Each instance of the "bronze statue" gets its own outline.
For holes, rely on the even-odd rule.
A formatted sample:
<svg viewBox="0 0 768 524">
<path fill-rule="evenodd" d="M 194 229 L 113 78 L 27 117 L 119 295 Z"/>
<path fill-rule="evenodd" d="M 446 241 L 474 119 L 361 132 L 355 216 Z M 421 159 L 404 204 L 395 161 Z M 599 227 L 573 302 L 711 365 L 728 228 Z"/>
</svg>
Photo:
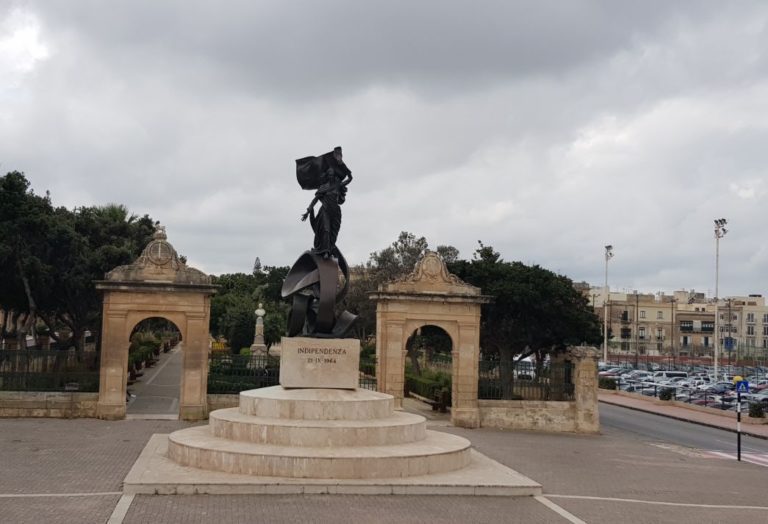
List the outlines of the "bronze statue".
<svg viewBox="0 0 768 524">
<path fill-rule="evenodd" d="M 351 170 L 343 163 L 341 147 L 336 147 L 333 151 L 317 157 L 307 157 L 296 160 L 297 180 L 303 189 L 315 189 L 316 193 L 301 220 L 309 218 L 314 234 L 313 248 L 301 255 L 289 272 L 283 284 L 281 293 L 284 298 L 292 296 L 293 302 L 288 322 L 288 336 L 298 335 L 328 338 L 341 338 L 347 335 L 356 319 L 355 315 L 346 311 L 336 314 L 336 304 L 343 300 L 348 290 L 349 270 L 345 259 L 336 246 L 336 242 L 341 224 L 341 206 L 345 200 L 348 186 L 352 179 Z M 314 207 L 318 202 L 322 204 L 316 215 Z"/>
<path fill-rule="evenodd" d="M 347 186 L 352 180 L 352 174 L 343 161 L 341 147 L 336 147 L 333 152 L 317 157 L 308 157 L 297 160 L 297 178 L 303 189 L 317 189 L 315 196 L 301 218 L 303 222 L 309 217 L 312 228 L 315 234 L 313 251 L 327 259 L 332 254 L 341 224 L 341 206 L 346 199 Z M 316 216 L 314 212 L 314 206 L 319 200 L 322 206 Z"/>
</svg>

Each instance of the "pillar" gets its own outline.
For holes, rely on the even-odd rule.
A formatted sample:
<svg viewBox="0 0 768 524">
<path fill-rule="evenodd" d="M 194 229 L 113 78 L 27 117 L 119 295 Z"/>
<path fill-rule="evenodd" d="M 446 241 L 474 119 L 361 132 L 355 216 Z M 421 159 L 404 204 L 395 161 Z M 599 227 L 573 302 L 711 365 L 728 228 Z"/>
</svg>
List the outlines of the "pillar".
<svg viewBox="0 0 768 524">
<path fill-rule="evenodd" d="M 102 342 L 100 360 L 100 374 L 99 397 L 96 413 L 97 418 L 111 420 L 125 419 L 126 411 L 126 396 L 128 353 L 128 343 L 124 334 L 127 312 L 111 312 L 109 296 L 105 296 L 103 314 Z"/>
<path fill-rule="evenodd" d="M 574 398 L 576 411 L 575 430 L 581 433 L 598 433 L 600 429 L 598 406 L 598 375 L 597 365 L 600 353 L 597 348 L 584 346 L 568 348 L 568 353 L 572 358 L 574 366 L 573 374 L 574 388 Z"/>
<path fill-rule="evenodd" d="M 183 420 L 192 421 L 204 420 L 208 416 L 207 399 L 208 334 L 208 320 L 205 315 L 187 315 L 186 334 L 183 338 L 183 364 L 181 382 L 181 388 L 179 404 L 179 418 Z"/>
<path fill-rule="evenodd" d="M 452 353 L 453 361 L 452 397 L 451 419 L 452 424 L 459 427 L 478 428 L 480 424 L 478 401 L 479 349 L 479 329 L 477 325 L 463 323 L 459 325 L 457 340 L 454 340 L 454 349 Z"/>
</svg>

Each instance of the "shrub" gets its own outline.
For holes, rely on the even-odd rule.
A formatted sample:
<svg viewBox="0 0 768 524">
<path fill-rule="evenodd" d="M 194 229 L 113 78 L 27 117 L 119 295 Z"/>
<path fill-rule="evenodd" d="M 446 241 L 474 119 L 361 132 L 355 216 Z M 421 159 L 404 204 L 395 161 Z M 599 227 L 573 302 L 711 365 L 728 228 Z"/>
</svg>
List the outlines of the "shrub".
<svg viewBox="0 0 768 524">
<path fill-rule="evenodd" d="M 754 418 L 765 418 L 764 407 L 762 403 L 758 402 L 754 402 L 749 404 L 749 417 Z"/>
<path fill-rule="evenodd" d="M 660 391 L 659 395 L 659 399 L 662 400 L 667 401 L 672 400 L 673 396 L 673 391 L 675 391 L 671 388 L 665 388 Z"/>
<path fill-rule="evenodd" d="M 613 390 L 617 389 L 617 382 L 615 378 L 609 377 L 599 377 L 598 382 L 598 387 L 601 389 L 606 389 Z"/>
</svg>

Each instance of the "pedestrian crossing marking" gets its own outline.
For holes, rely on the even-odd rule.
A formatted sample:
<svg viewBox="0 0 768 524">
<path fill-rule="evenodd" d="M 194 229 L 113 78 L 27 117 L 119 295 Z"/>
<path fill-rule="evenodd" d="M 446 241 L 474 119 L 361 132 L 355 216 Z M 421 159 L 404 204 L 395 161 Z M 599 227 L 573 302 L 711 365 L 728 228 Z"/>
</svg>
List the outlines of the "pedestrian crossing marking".
<svg viewBox="0 0 768 524">
<path fill-rule="evenodd" d="M 747 462 L 768 468 L 768 453 L 746 453 L 742 452 L 741 457 L 742 461 Z M 729 452 L 705 450 L 704 453 L 713 458 L 717 458 L 733 460 L 737 460 L 737 456 L 736 453 Z"/>
</svg>

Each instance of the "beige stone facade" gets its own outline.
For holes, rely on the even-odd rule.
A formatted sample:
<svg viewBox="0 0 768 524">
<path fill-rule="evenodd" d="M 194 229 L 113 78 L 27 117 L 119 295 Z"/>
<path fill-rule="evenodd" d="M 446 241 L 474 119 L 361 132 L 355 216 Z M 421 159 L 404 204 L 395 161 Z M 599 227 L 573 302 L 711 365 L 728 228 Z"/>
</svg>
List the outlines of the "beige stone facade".
<svg viewBox="0 0 768 524">
<path fill-rule="evenodd" d="M 733 346 L 740 356 L 759 356 L 768 354 L 768 309 L 762 296 L 756 295 L 721 298 L 716 305 L 714 300 L 694 291 L 676 291 L 673 295 L 611 292 L 607 297 L 601 288 L 592 288 L 588 293 L 596 314 L 602 319 L 606 309 L 609 323 L 609 347 L 612 355 L 631 354 L 657 356 L 711 356 L 715 345 L 715 308 L 719 316 L 718 323 L 719 347 L 724 350 L 727 336 L 734 339 Z M 605 308 L 603 301 L 607 298 L 608 302 Z"/>
<path fill-rule="evenodd" d="M 380 286 L 378 292 L 372 293 L 371 298 L 377 302 L 377 381 L 379 391 L 393 395 L 397 407 L 401 407 L 404 393 L 406 342 L 412 332 L 425 325 L 433 325 L 442 329 L 450 336 L 452 343 L 452 423 L 457 426 L 468 427 L 479 427 L 480 423 L 477 398 L 480 324 L 480 306 L 491 299 L 482 295 L 479 288 L 467 284 L 448 272 L 444 263 L 437 253 L 428 251 L 418 263 L 413 273 L 398 281 Z"/>
<path fill-rule="evenodd" d="M 176 252 L 167 241 L 163 230 L 159 230 L 134 264 L 119 267 L 108 273 L 106 279 L 95 284 L 103 293 L 103 319 L 99 398 L 97 408 L 97 417 L 107 419 L 125 418 L 128 353 L 131 333 L 136 325 L 147 318 L 162 317 L 174 323 L 181 333 L 184 360 L 180 396 L 180 418 L 186 420 L 201 420 L 207 417 L 206 393 L 210 307 L 210 296 L 216 291 L 208 276 L 180 261 Z"/>
</svg>

